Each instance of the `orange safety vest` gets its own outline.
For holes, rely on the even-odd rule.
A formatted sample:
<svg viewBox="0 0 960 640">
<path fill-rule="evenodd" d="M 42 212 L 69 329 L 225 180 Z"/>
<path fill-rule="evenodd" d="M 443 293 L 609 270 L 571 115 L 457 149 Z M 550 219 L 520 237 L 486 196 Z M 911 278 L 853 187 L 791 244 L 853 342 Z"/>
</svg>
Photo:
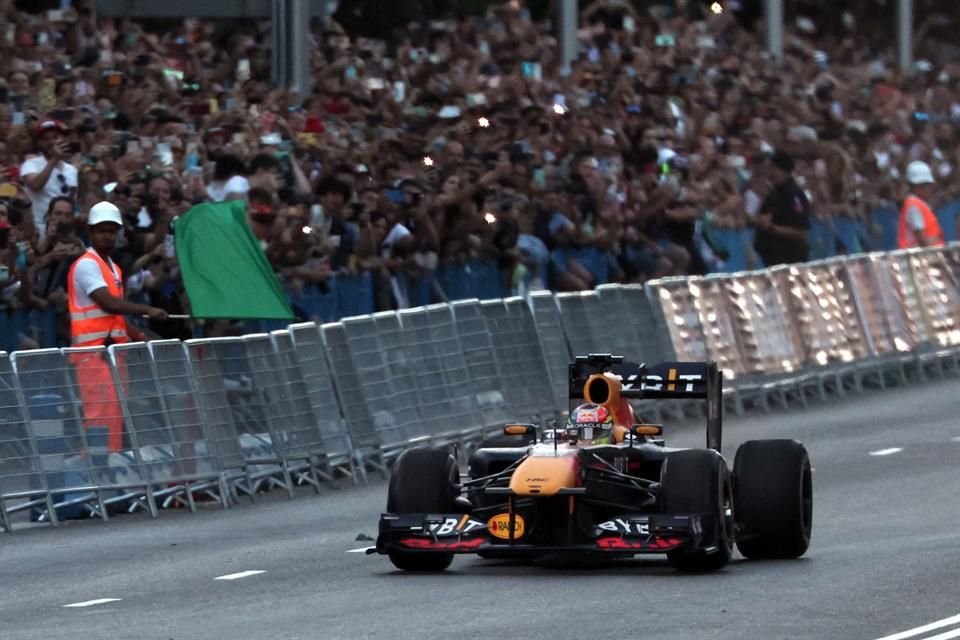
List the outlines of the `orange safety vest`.
<svg viewBox="0 0 960 640">
<path fill-rule="evenodd" d="M 912 207 L 916 207 L 921 211 L 924 220 L 923 237 L 928 240 L 927 246 L 943 246 L 945 242 L 943 233 L 938 220 L 933 212 L 923 200 L 912 194 L 905 199 L 901 212 L 898 234 L 898 249 L 912 248 L 918 246 L 915 237 L 915 232 L 907 226 L 907 212 Z"/>
<path fill-rule="evenodd" d="M 124 295 L 122 272 L 118 266 L 112 263 L 109 265 L 91 248 L 71 265 L 68 277 L 68 305 L 71 329 L 71 347 L 98 346 L 104 345 L 109 337 L 113 343 L 129 343 L 125 317 L 108 313 L 95 304 L 91 306 L 81 307 L 76 299 L 77 293 L 74 282 L 74 270 L 81 260 L 94 260 L 100 269 L 110 294 L 121 299 Z"/>
</svg>

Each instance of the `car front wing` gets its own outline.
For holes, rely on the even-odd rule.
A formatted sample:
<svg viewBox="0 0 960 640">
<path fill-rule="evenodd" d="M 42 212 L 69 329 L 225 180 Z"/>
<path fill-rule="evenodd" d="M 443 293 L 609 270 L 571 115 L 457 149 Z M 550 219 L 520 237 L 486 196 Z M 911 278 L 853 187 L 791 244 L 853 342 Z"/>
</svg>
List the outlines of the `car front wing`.
<svg viewBox="0 0 960 640">
<path fill-rule="evenodd" d="M 378 539 L 375 547 L 368 550 L 368 554 L 377 553 L 386 554 L 392 551 L 417 552 L 436 552 L 466 554 L 495 550 L 499 555 L 513 555 L 524 556 L 574 552 L 594 552 L 624 555 L 665 553 L 678 548 L 693 550 L 704 548 L 704 541 L 709 538 L 704 532 L 704 526 L 711 527 L 710 516 L 706 514 L 665 515 L 661 514 L 627 514 L 598 524 L 594 528 L 592 539 L 569 545 L 543 545 L 526 540 L 524 534 L 510 536 L 509 531 L 516 531 L 513 524 L 501 528 L 498 536 L 496 517 L 487 521 L 465 514 L 419 514 L 383 513 L 380 518 Z"/>
</svg>

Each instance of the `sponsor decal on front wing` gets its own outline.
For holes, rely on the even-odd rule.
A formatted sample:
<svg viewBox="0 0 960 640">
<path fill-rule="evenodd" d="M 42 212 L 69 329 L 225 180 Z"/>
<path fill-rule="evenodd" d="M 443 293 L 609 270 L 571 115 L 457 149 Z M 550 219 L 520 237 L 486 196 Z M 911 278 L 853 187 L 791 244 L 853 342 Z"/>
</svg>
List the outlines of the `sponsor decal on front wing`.
<svg viewBox="0 0 960 640">
<path fill-rule="evenodd" d="M 464 515 L 460 518 L 450 517 L 445 518 L 441 521 L 430 522 L 427 528 L 427 532 L 437 537 L 458 536 L 462 534 L 467 534 L 486 527 L 485 523 L 472 519 L 468 515 Z"/>
<path fill-rule="evenodd" d="M 490 534 L 498 538 L 506 540 L 510 539 L 510 513 L 502 513 L 491 517 L 487 524 Z M 514 514 L 513 539 L 521 538 L 525 532 L 525 520 L 518 514 Z"/>
<path fill-rule="evenodd" d="M 607 532 L 619 534 L 623 536 L 650 536 L 650 530 L 649 519 L 642 517 L 630 517 L 628 518 L 615 518 L 599 524 L 597 528 L 603 532 Z"/>
</svg>

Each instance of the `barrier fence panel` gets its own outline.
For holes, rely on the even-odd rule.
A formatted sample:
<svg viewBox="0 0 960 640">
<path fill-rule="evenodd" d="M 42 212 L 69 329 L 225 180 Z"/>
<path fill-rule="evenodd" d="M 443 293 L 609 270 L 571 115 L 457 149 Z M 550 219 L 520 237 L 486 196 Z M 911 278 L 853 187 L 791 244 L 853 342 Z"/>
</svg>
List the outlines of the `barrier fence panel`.
<svg viewBox="0 0 960 640">
<path fill-rule="evenodd" d="M 149 484 L 144 478 L 134 433 L 127 428 L 117 394 L 118 382 L 123 379 L 123 371 L 116 377 L 104 347 L 71 349 L 47 349 L 14 353 L 11 357 L 27 406 L 33 435 L 56 510 L 64 517 L 98 516 L 105 520 L 109 518 L 108 507 L 123 508 L 145 507 L 155 516 L 156 510 Z M 65 419 L 56 422 L 45 418 L 58 413 Z M 52 513 L 42 513 L 40 518 L 53 517 Z M 37 421 L 33 416 L 45 416 Z"/>
<path fill-rule="evenodd" d="M 465 363 L 463 350 L 456 331 L 450 306 L 446 304 L 436 304 L 423 308 L 400 311 L 400 317 L 407 346 L 411 354 L 416 354 L 419 361 L 417 378 L 419 390 L 418 404 L 422 421 L 430 435 L 443 441 L 460 442 L 466 437 L 479 433 L 482 427 L 477 408 L 475 395 Z"/>
<path fill-rule="evenodd" d="M 201 389 L 208 390 L 211 395 L 222 393 L 232 415 L 236 434 L 247 466 L 250 489 L 254 492 L 274 486 L 282 488 L 293 498 L 293 478 L 282 450 L 283 438 L 273 431 L 277 421 L 272 419 L 275 411 L 274 405 L 282 403 L 282 397 L 270 398 L 270 391 L 276 388 L 265 389 L 258 370 L 262 367 L 270 367 L 269 362 L 263 362 L 264 358 L 250 358 L 248 354 L 248 340 L 270 340 L 265 334 L 252 334 L 246 337 L 226 337 L 190 340 L 186 342 L 188 351 L 195 352 L 202 350 L 207 362 L 212 357 L 220 367 L 220 377 L 208 376 L 203 379 Z"/>
<path fill-rule="evenodd" d="M 855 314 L 847 312 L 845 308 L 851 306 L 849 302 L 849 291 L 845 282 L 837 279 L 838 274 L 822 262 L 802 268 L 793 266 L 773 269 L 770 273 L 780 290 L 788 293 L 789 304 L 797 319 L 802 342 L 806 347 L 806 362 L 812 366 L 851 362 L 867 353 L 863 339 L 864 333 Z"/>
<path fill-rule="evenodd" d="M 830 258 L 812 269 L 811 281 L 815 282 L 814 291 L 821 290 L 826 293 L 826 298 L 834 308 L 835 315 L 841 324 L 843 335 L 854 360 L 862 360 L 870 355 L 868 340 L 852 284 L 846 258 Z"/>
<path fill-rule="evenodd" d="M 530 372 L 534 374 L 532 379 L 525 381 L 530 388 L 533 395 L 534 405 L 543 420 L 551 419 L 557 417 L 559 413 L 551 396 L 551 380 L 546 361 L 539 339 L 530 308 L 522 297 L 511 297 L 504 300 L 508 315 L 516 328 L 519 352 Z"/>
<path fill-rule="evenodd" d="M 662 325 L 666 328 L 676 358 L 681 361 L 703 361 L 707 359 L 707 350 L 702 327 L 687 278 L 665 278 L 647 283 L 648 298 L 650 298 L 654 314 L 662 318 Z"/>
<path fill-rule="evenodd" d="M 187 340 L 182 347 L 186 352 L 190 375 L 194 381 L 200 413 L 207 430 L 208 444 L 224 470 L 243 470 L 226 474 L 232 498 L 239 492 L 243 492 L 253 499 L 255 489 L 247 461 L 246 453 L 241 444 L 233 398 L 229 397 L 226 386 L 228 382 L 222 363 L 212 345 L 206 340 Z M 240 388 L 242 379 L 230 378 L 229 385 Z"/>
<path fill-rule="evenodd" d="M 204 407 L 197 384 L 196 371 L 204 371 L 205 364 L 195 370 L 191 365 L 184 343 L 178 340 L 149 341 L 148 347 L 155 370 L 156 379 L 166 415 L 167 422 L 174 431 L 176 441 L 182 438 L 176 434 L 191 433 L 199 429 L 202 435 L 202 441 L 197 441 L 195 455 L 206 459 L 214 466 L 218 475 L 218 494 L 212 495 L 212 487 L 199 486 L 195 488 L 202 489 L 220 502 L 223 507 L 228 507 L 232 496 L 230 487 L 236 484 L 237 478 L 245 478 L 246 464 L 238 443 L 232 421 L 226 426 L 229 416 L 224 409 Z M 188 440 L 180 442 L 182 458 L 190 456 L 190 445 Z M 188 500 L 192 493 L 188 488 Z"/>
<path fill-rule="evenodd" d="M 52 499 L 46 485 L 46 477 L 30 429 L 25 404 L 17 386 L 13 369 L 7 353 L 0 351 L 0 528 L 10 533 L 13 529 L 11 515 L 22 511 L 34 509 L 55 515 Z M 36 416 L 36 432 L 43 433 L 47 427 L 43 416 Z M 60 422 L 54 414 L 48 419 L 52 422 Z"/>
<path fill-rule="evenodd" d="M 555 300 L 560 312 L 562 326 L 571 350 L 575 354 L 600 353 L 616 353 L 615 345 L 610 344 L 607 334 L 620 332 L 611 332 L 608 325 L 604 326 L 600 310 L 600 297 L 596 291 L 579 291 L 555 294 Z"/>
<path fill-rule="evenodd" d="M 766 375 L 797 372 L 802 367 L 805 356 L 799 343 L 798 333 L 793 330 L 786 302 L 766 272 L 749 272 L 735 275 L 726 282 L 726 289 L 730 304 L 731 314 L 737 330 L 744 360 L 744 368 L 750 373 Z"/>
<path fill-rule="evenodd" d="M 890 304 L 892 297 L 888 292 L 884 292 L 871 256 L 860 255 L 846 259 L 844 265 L 850 282 L 852 297 L 865 332 L 866 345 L 879 387 L 886 388 L 889 373 L 896 377 L 895 382 L 907 384 L 907 368 L 914 360 L 914 355 L 909 353 L 909 347 L 903 339 L 903 315 L 901 309 Z M 884 264 L 884 273 L 890 274 Z"/>
<path fill-rule="evenodd" d="M 781 297 L 786 300 L 790 319 L 798 334 L 798 343 L 804 347 L 805 380 L 815 380 L 821 399 L 825 399 L 831 390 L 839 396 L 844 396 L 848 387 L 860 392 L 865 377 L 882 375 L 879 369 L 862 367 L 855 363 L 869 355 L 868 343 L 862 319 L 851 291 L 849 274 L 842 259 L 833 259 L 805 265 L 786 265 L 772 269 L 770 276 Z"/>
<path fill-rule="evenodd" d="M 677 357 L 662 318 L 655 313 L 650 299 L 647 294 L 645 286 L 641 284 L 619 285 L 620 294 L 625 310 L 627 321 L 633 326 L 636 337 L 636 342 L 631 357 L 642 362 L 653 363 L 672 361 L 676 361 Z"/>
<path fill-rule="evenodd" d="M 944 347 L 950 347 L 960 345 L 960 292 L 948 261 L 941 250 L 932 248 L 912 251 L 908 254 L 914 281 L 920 296 L 930 336 L 935 344 Z"/>
<path fill-rule="evenodd" d="M 427 437 L 421 426 L 417 403 L 416 363 L 406 353 L 399 319 L 394 312 L 380 312 L 371 317 L 358 317 L 345 318 L 342 322 L 363 396 L 373 421 L 373 425 L 384 453 L 390 458 L 404 448 L 408 442 Z"/>
<path fill-rule="evenodd" d="M 444 373 L 445 387 L 449 390 L 452 412 L 450 419 L 458 426 L 453 428 L 470 437 L 481 432 L 483 425 L 468 369 L 464 357 L 464 350 L 459 338 L 454 321 L 452 308 L 447 304 L 428 307 L 424 328 L 429 328 L 430 333 L 427 339 L 435 345 Z"/>
<path fill-rule="evenodd" d="M 463 353 L 463 361 L 469 375 L 473 394 L 480 414 L 481 426 L 485 428 L 501 425 L 512 420 L 505 404 L 501 375 L 496 359 L 490 331 L 482 313 L 479 301 L 473 299 L 453 302 L 451 306 L 454 318 L 455 327 Z"/>
<path fill-rule="evenodd" d="M 939 249 L 952 276 L 951 281 L 960 289 L 960 242 L 952 242 L 947 246 Z"/>
<path fill-rule="evenodd" d="M 534 326 L 545 361 L 553 397 L 553 405 L 556 411 L 563 413 L 568 411 L 568 366 L 572 359 L 556 298 L 550 291 L 538 291 L 531 294 L 529 298 L 529 305 L 533 316 Z"/>
<path fill-rule="evenodd" d="M 878 356 L 895 353 L 899 350 L 891 322 L 891 310 L 887 306 L 878 281 L 873 270 L 870 256 L 860 255 L 847 259 L 845 265 L 851 285 L 854 300 L 861 318 L 861 322 L 864 328 L 868 352 L 874 356 Z"/>
<path fill-rule="evenodd" d="M 329 463 L 334 468 L 345 468 L 354 479 L 365 479 L 365 464 L 356 464 L 353 448 L 346 422 L 341 414 L 320 328 L 316 323 L 301 323 L 290 326 L 289 331 L 293 349 L 291 355 L 298 365 L 313 417 L 319 430 Z"/>
<path fill-rule="evenodd" d="M 200 416 L 191 398 L 182 392 L 164 391 L 148 343 L 110 345 L 108 350 L 114 369 L 124 372 L 126 383 L 120 385 L 119 401 L 127 420 L 127 427 L 135 434 L 146 480 L 153 485 L 161 485 L 154 491 L 156 499 L 164 499 L 164 507 L 179 499 L 195 512 L 194 492 L 200 491 L 218 500 L 225 506 L 227 500 L 217 462 L 207 446 Z M 172 341 L 181 352 L 180 341 Z M 187 391 L 191 382 L 186 379 Z"/>
<path fill-rule="evenodd" d="M 285 440 L 285 456 L 310 462 L 309 468 L 315 479 L 322 479 L 330 483 L 334 483 L 334 470 L 325 447 L 325 443 L 318 419 L 313 409 L 305 377 L 296 354 L 296 349 L 290 330 L 277 330 L 270 333 L 271 349 L 282 381 L 283 393 L 287 394 L 289 416 L 280 418 L 288 426 L 280 428 Z M 260 376 L 268 376 L 271 372 L 266 370 Z"/>
<path fill-rule="evenodd" d="M 364 465 L 368 465 L 386 474 L 387 470 L 379 436 L 375 430 L 373 416 L 367 404 L 359 375 L 355 367 L 345 329 L 342 323 L 328 323 L 321 326 L 321 331 L 328 356 L 328 362 L 342 414 L 347 424 L 354 449 Z"/>
<path fill-rule="evenodd" d="M 637 334 L 637 326 L 629 314 L 625 300 L 622 286 L 618 284 L 605 284 L 597 287 L 595 292 L 598 297 L 598 302 L 593 312 L 592 329 L 591 333 L 598 338 L 590 351 L 598 353 L 597 349 L 603 343 L 607 343 L 606 348 L 600 349 L 600 353 L 612 353 L 621 354 L 633 362 L 639 357 L 638 348 L 639 338 Z"/>
<path fill-rule="evenodd" d="M 649 325 L 653 320 L 642 286 L 629 288 L 618 284 L 608 284 L 597 287 L 600 305 L 595 314 L 593 333 L 597 339 L 589 351 L 621 354 L 631 361 L 652 364 L 670 359 L 660 357 L 653 345 L 648 343 L 648 333 L 654 328 Z M 588 353 L 577 349 L 577 354 Z"/>
<path fill-rule="evenodd" d="M 553 402 L 549 375 L 529 308 L 523 298 L 510 298 L 503 300 L 482 301 L 481 308 L 490 330 L 499 369 L 503 378 L 504 395 L 514 420 L 541 422 L 558 414 Z"/>
<path fill-rule="evenodd" d="M 715 361 L 728 380 L 732 382 L 747 373 L 740 345 L 739 335 L 735 328 L 726 291 L 726 285 L 730 278 L 724 275 L 715 275 L 690 280 L 689 286 L 690 296 L 699 316 L 699 320 L 703 330 L 704 342 L 709 358 Z"/>
<path fill-rule="evenodd" d="M 410 442 L 423 441 L 429 438 L 430 432 L 424 422 L 420 412 L 420 389 L 419 370 L 421 360 L 415 346 L 410 345 L 398 313 L 390 310 L 373 314 L 371 325 L 364 325 L 373 331 L 373 337 L 379 344 L 382 351 L 380 357 L 384 359 L 386 366 L 383 371 L 386 375 L 386 383 L 377 391 L 389 393 L 388 397 L 375 416 L 382 428 L 388 429 L 393 437 L 389 440 L 381 433 L 381 442 L 390 442 L 391 448 L 398 451 Z M 347 326 L 347 336 L 351 335 L 352 326 Z M 355 362 L 357 362 L 357 350 L 353 350 Z"/>
<path fill-rule="evenodd" d="M 930 335 L 921 297 L 914 279 L 909 257 L 908 251 L 899 251 L 882 256 L 882 262 L 889 271 L 890 294 L 893 298 L 892 304 L 897 305 L 902 311 L 905 320 L 906 330 L 910 337 L 909 342 L 914 350 L 928 349 L 933 342 L 933 337 Z"/>
<path fill-rule="evenodd" d="M 321 480 L 333 481 L 328 467 L 320 433 L 313 418 L 301 377 L 295 362 L 291 362 L 290 353 L 292 349 L 286 330 L 278 330 L 269 334 L 249 335 L 244 337 L 244 347 L 257 397 L 263 404 L 274 453 L 279 457 L 280 463 L 297 484 L 309 483 L 318 492 Z M 286 345 L 282 358 L 277 345 Z"/>
</svg>

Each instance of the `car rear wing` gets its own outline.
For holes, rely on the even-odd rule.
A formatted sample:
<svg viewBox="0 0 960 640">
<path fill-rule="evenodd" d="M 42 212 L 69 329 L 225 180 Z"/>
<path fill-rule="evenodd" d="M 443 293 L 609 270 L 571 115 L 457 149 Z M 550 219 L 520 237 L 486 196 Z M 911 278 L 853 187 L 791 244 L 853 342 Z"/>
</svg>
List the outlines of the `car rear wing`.
<svg viewBox="0 0 960 640">
<path fill-rule="evenodd" d="M 623 357 L 609 354 L 592 354 L 585 356 L 577 356 L 569 368 L 569 397 L 571 401 L 585 400 L 599 404 L 618 403 L 620 398 L 633 399 L 701 399 L 705 401 L 707 426 L 706 443 L 708 448 L 720 451 L 722 440 L 722 375 L 715 362 L 666 362 L 651 366 L 624 361 Z"/>
</svg>

